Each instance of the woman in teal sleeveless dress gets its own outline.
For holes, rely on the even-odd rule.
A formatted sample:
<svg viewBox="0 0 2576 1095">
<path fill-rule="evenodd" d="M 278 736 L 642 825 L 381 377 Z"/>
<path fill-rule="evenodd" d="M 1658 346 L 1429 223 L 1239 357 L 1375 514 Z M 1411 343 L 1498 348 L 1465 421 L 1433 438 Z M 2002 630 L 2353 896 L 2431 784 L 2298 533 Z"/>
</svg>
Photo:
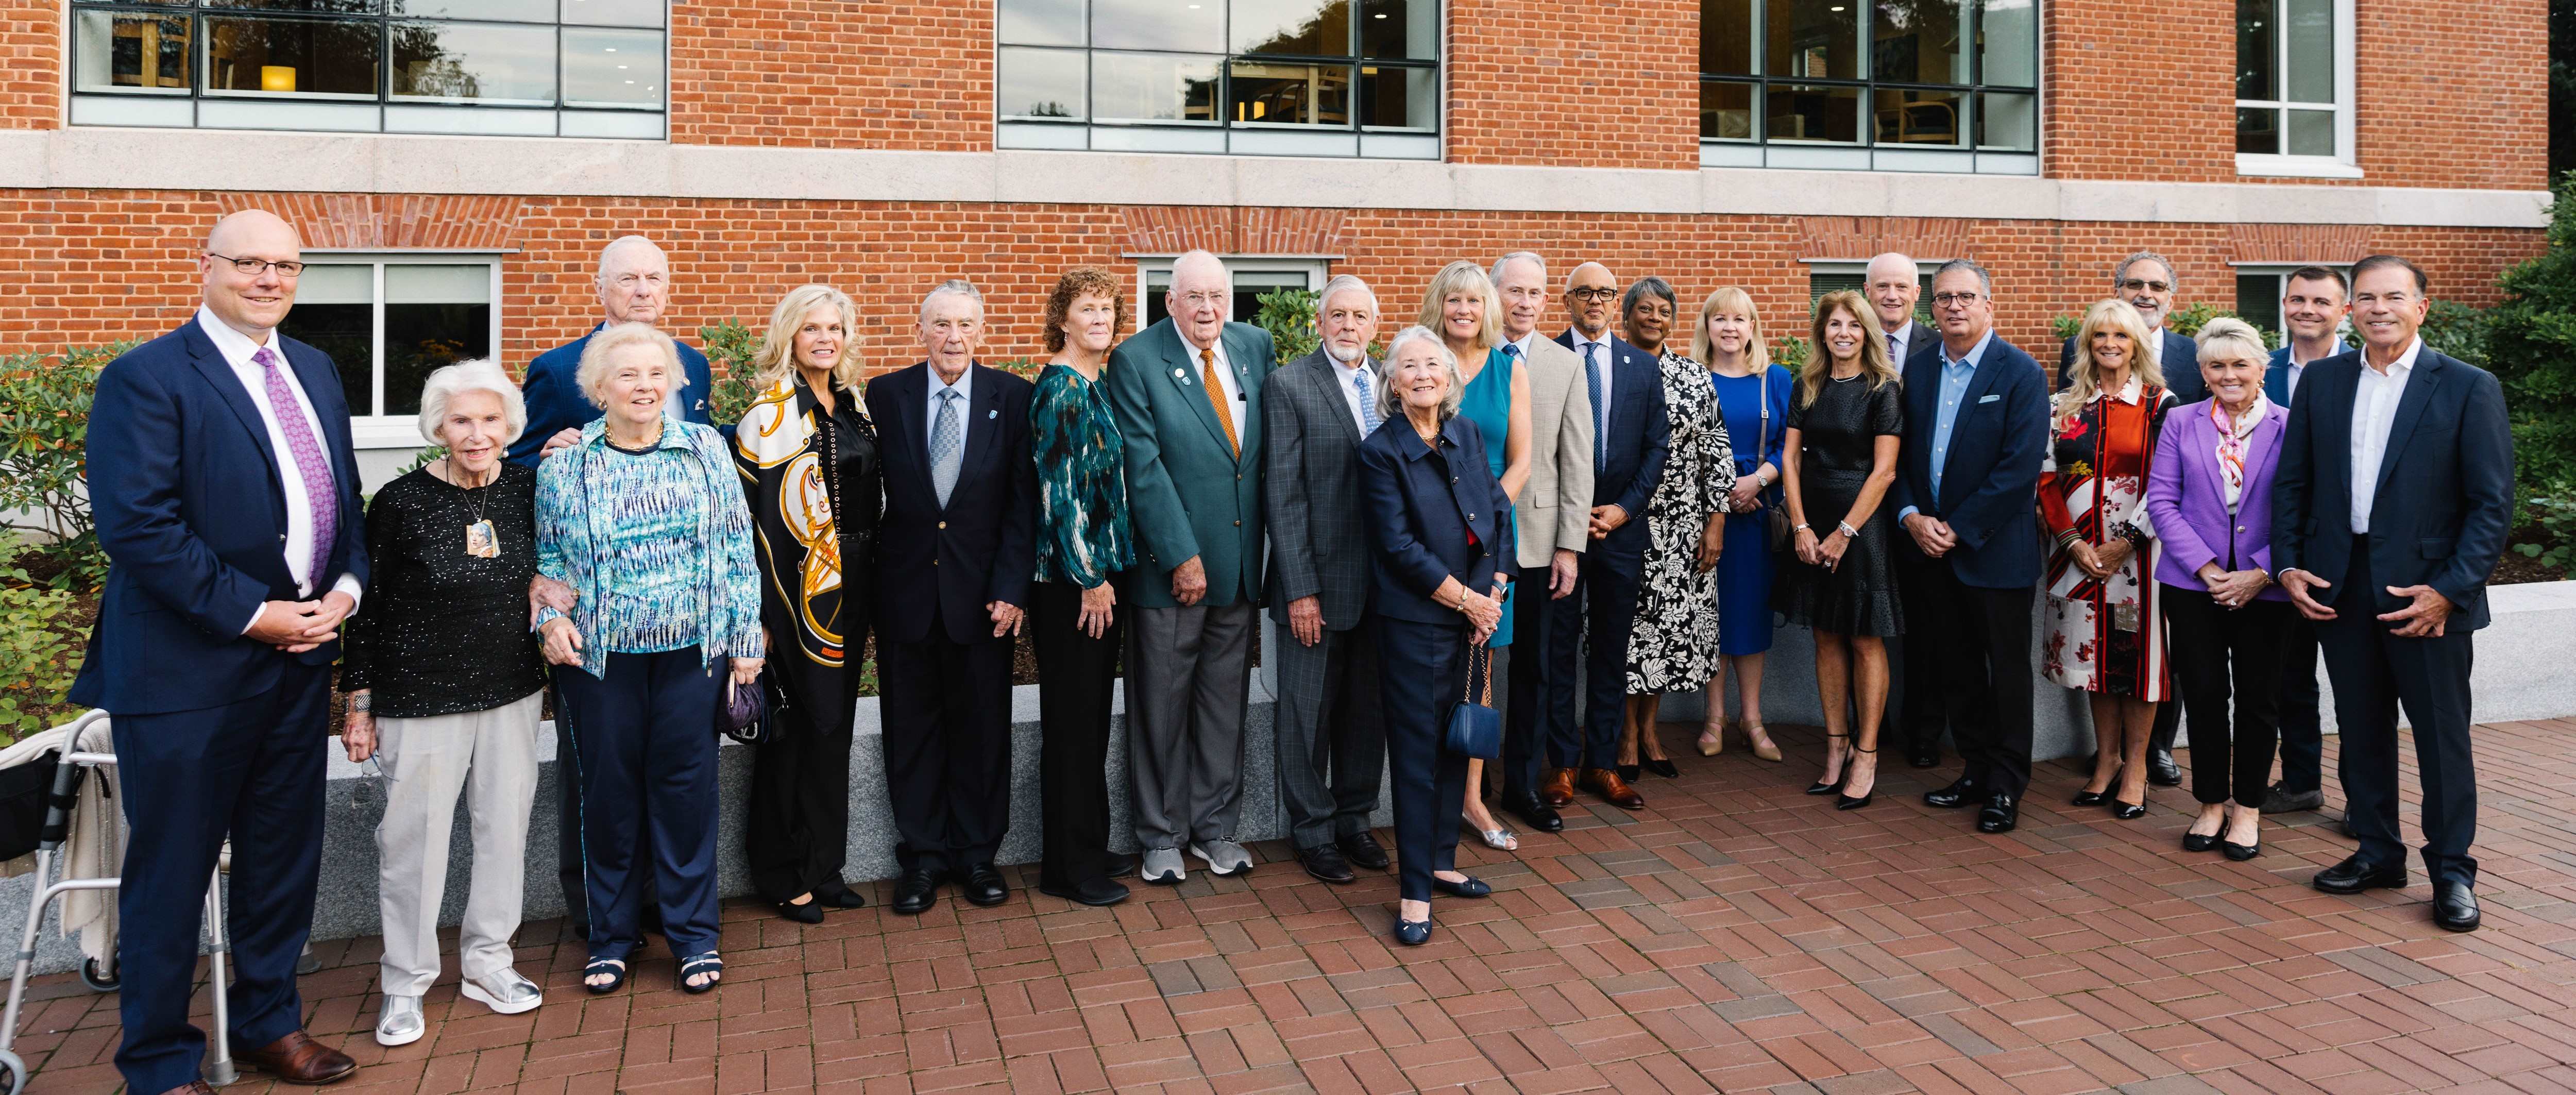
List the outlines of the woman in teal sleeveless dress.
<svg viewBox="0 0 2576 1095">
<path fill-rule="evenodd" d="M 1517 366 L 1516 348 L 1502 345 L 1500 299 L 1485 271 L 1473 262 L 1453 262 L 1432 279 L 1419 322 L 1438 333 L 1456 359 L 1463 384 L 1459 414 L 1476 425 L 1486 446 L 1489 467 L 1506 493 L 1516 498 L 1528 483 L 1530 421 L 1528 383 Z M 1495 819 L 1483 800 L 1482 762 L 1470 759 L 1461 819 L 1487 847 L 1499 850 L 1517 849 L 1517 837 Z M 1485 703 L 1500 709 L 1510 662 L 1512 593 L 1506 592 L 1504 619 L 1487 644 L 1494 652 L 1491 692 Z"/>
</svg>

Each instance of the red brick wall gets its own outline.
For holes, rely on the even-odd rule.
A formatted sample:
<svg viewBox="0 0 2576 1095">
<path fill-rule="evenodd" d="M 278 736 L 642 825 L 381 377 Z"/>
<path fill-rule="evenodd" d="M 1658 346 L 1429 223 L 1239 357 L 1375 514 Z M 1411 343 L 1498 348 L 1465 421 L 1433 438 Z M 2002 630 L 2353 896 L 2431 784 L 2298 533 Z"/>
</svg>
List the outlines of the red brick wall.
<svg viewBox="0 0 2576 1095">
<path fill-rule="evenodd" d="M 2547 187 L 2546 0 L 2440 0 L 2428 4 L 2381 0 L 2358 0 L 2356 152 L 2367 185 L 2523 189 Z"/>
<path fill-rule="evenodd" d="M 0 129 L 56 129 L 61 116 L 60 90 L 66 79 L 62 49 L 62 8 L 51 0 L 0 0 Z"/>
<path fill-rule="evenodd" d="M 1056 271 L 1080 262 L 1126 269 L 1141 240 L 1232 249 L 1276 231 L 1277 211 L 1130 217 L 1111 207 L 719 201 L 678 202 L 589 199 L 520 199 L 512 210 L 475 210 L 517 253 L 504 261 L 504 361 L 513 367 L 586 329 L 596 318 L 589 282 L 598 248 L 614 235 L 637 230 L 660 240 L 674 260 L 674 329 L 686 331 L 730 317 L 757 326 L 784 289 L 811 280 L 848 290 L 861 308 L 859 354 L 881 368 L 915 360 L 908 327 L 921 294 L 940 277 L 969 276 L 987 292 L 994 358 L 1036 354 L 1038 317 Z M 1654 272 L 1671 279 L 1691 306 L 1722 283 L 1751 290 L 1774 335 L 1804 328 L 1808 258 L 1839 258 L 1878 221 L 1837 218 L 1644 216 L 1589 218 L 1544 214 L 1311 210 L 1309 227 L 1343 241 L 1345 270 L 1372 281 L 1392 323 L 1410 322 L 1430 275 L 1454 258 L 1489 262 L 1507 249 L 1535 248 L 1560 272 L 1582 258 L 1604 260 L 1622 280 Z M 281 210 L 317 237 L 361 238 L 346 199 L 329 195 L 0 191 L 0 268 L 24 272 L 0 305 L 0 353 L 155 334 L 183 319 L 195 296 L 191 254 L 218 213 L 252 202 Z M 2078 310 L 2104 292 L 2107 264 L 2133 248 L 2156 248 L 2175 259 L 2187 301 L 2233 302 L 2229 262 L 2259 246 L 2243 226 L 1971 220 L 1883 222 L 1888 242 L 1951 239 L 1994 271 L 2005 337 L 2028 347 L 2046 344 L 2050 316 Z M 2494 276 L 2544 245 L 2540 231 L 2367 228 L 2341 242 L 2412 255 L 2426 264 L 2441 297 L 2492 304 Z M 389 203 L 389 219 L 411 211 Z"/>
<path fill-rule="evenodd" d="M 1693 0 L 1660 0 L 1614 5 L 1595 0 L 1448 0 L 1446 145 L 1450 162 L 1676 169 L 1697 167 L 1697 70 L 1698 6 Z"/>
<path fill-rule="evenodd" d="M 2043 4 L 2043 170 L 2052 177 L 2197 182 L 2234 181 L 2234 0 L 2170 0 L 2156 4 L 2125 3 L 2120 0 L 2052 0 Z"/>
<path fill-rule="evenodd" d="M 993 147 L 993 3 L 892 3 L 855 0 L 730 0 L 671 5 L 670 139 L 677 144 L 764 145 L 979 151 Z"/>
</svg>

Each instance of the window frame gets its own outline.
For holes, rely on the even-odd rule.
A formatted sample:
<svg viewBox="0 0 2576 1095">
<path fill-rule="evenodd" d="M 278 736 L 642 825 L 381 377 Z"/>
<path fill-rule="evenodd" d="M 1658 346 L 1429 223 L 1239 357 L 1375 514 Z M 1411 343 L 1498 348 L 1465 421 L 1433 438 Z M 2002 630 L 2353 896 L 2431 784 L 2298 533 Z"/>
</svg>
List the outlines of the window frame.
<svg viewBox="0 0 2576 1095">
<path fill-rule="evenodd" d="M 2353 260 L 2343 260 L 2230 262 L 2231 275 L 2235 281 L 2234 312 L 2259 330 L 2280 337 L 2282 345 L 2289 345 L 2290 334 L 2281 315 L 2281 298 L 2285 294 L 2288 275 L 2313 265 L 2344 272 L 2348 279 Z M 2243 296 L 2244 280 L 2261 276 L 2270 282 L 2271 290 L 2266 304 L 2270 320 L 2269 325 L 2253 322 L 2256 317 L 2248 314 Z M 2337 337 L 2348 343 L 2357 343 L 2349 310 L 2337 329 Z"/>
<path fill-rule="evenodd" d="M 2334 21 L 2332 52 L 2335 67 L 2334 80 L 2335 150 L 2331 155 L 2276 153 L 2235 153 L 2237 172 L 2241 176 L 2358 179 L 2365 177 L 2356 157 L 2356 0 L 2332 0 Z M 2230 98 L 2234 109 L 2313 110 L 2328 105 L 2287 99 L 2254 100 Z M 2288 87 L 2289 35 L 2274 34 L 2274 70 L 2276 91 L 2286 93 Z M 2279 27 L 2286 0 L 2265 0 L 2271 5 L 2275 26 Z"/>
<path fill-rule="evenodd" d="M 1799 260 L 1807 269 L 1809 316 L 1812 321 L 1814 305 L 1826 293 L 1837 289 L 1818 289 L 1818 277 L 1855 279 L 1860 283 L 1850 288 L 1866 297 L 1869 259 L 1807 258 Z M 1921 291 L 1913 317 L 1927 327 L 1934 326 L 1930 311 L 1930 289 L 1934 274 L 1950 259 L 1946 257 L 1921 257 L 1908 255 L 1918 268 L 1918 285 Z M 1805 339 L 1806 328 L 1792 332 Z"/>
<path fill-rule="evenodd" d="M 1245 274 L 1297 274 L 1305 277 L 1305 291 L 1318 292 L 1331 280 L 1333 264 L 1344 259 L 1338 255 L 1297 255 L 1293 254 L 1239 255 L 1218 254 L 1233 280 Z M 1135 268 L 1134 288 L 1137 304 L 1134 310 L 1137 332 L 1151 325 L 1149 300 L 1161 296 L 1162 289 L 1155 284 L 1158 277 L 1167 281 L 1179 253 L 1137 253 L 1126 256 Z M 1228 318 L 1233 321 L 1249 323 L 1249 319 Z"/>
<path fill-rule="evenodd" d="M 2030 10 L 2032 74 L 2040 80 L 2030 85 L 1985 83 L 1986 61 L 1977 45 L 1988 13 L 1982 0 L 1958 0 L 1961 49 L 1968 72 L 1966 81 L 1953 84 L 1876 78 L 1875 0 L 1854 0 L 1849 4 L 1854 36 L 1854 77 L 1816 77 L 1769 73 L 1768 69 L 1769 0 L 1747 0 L 1750 73 L 1698 72 L 1698 86 L 1727 85 L 1754 89 L 1748 138 L 1699 138 L 1702 167 L 1739 166 L 1920 171 L 1925 170 L 2036 175 L 2046 138 L 2045 28 L 2040 20 L 2045 0 L 2033 0 Z M 1858 94 L 1858 140 L 1846 142 L 1775 138 L 1767 131 L 1769 98 L 1774 88 L 1785 86 L 1827 90 L 1851 88 Z M 1878 91 L 1931 91 L 1957 96 L 1959 142 L 1946 145 L 1912 145 L 1878 141 L 1873 101 Z M 2025 95 L 2032 104 L 2030 148 L 1980 145 L 1977 141 L 1987 95 Z"/>
<path fill-rule="evenodd" d="M 500 360 L 505 321 L 504 268 L 508 257 L 517 253 L 516 249 L 411 250 L 407 249 L 306 249 L 302 256 L 308 267 L 326 265 L 369 265 L 371 282 L 370 343 L 371 405 L 351 408 L 353 448 L 417 448 L 422 444 L 417 427 L 417 415 L 380 413 L 388 400 L 386 385 L 385 269 L 392 265 L 487 265 L 490 301 L 489 336 L 493 360 Z"/>
<path fill-rule="evenodd" d="M 1210 0 L 1221 8 L 1219 39 L 1224 52 L 1095 46 L 1098 0 L 1076 0 L 1082 4 L 1083 43 L 1078 45 L 1005 42 L 997 7 L 992 33 L 994 122 L 997 148 L 1407 159 L 1441 159 L 1446 131 L 1450 0 L 1419 0 L 1437 5 L 1431 58 L 1370 58 L 1361 49 L 1365 0 L 1338 0 L 1348 5 L 1347 54 L 1306 56 L 1236 50 L 1232 23 L 1234 2 Z M 1215 61 L 1211 119 L 1101 119 L 1093 95 L 1101 53 L 1186 57 Z M 1343 126 L 1232 120 L 1235 68 L 1241 64 L 1334 67 L 1348 73 L 1349 122 Z M 1006 113 L 1001 97 L 1004 51 L 1080 54 L 1084 102 L 1078 119 Z M 1431 123 L 1427 126 L 1375 126 L 1363 121 L 1362 102 L 1372 69 L 1431 72 Z"/>
<path fill-rule="evenodd" d="M 423 17 L 385 12 L 313 12 L 226 5 L 207 0 L 69 0 L 62 7 L 64 125 L 87 128 L 157 127 L 310 132 L 366 132 L 477 136 L 530 136 L 668 140 L 671 99 L 671 0 L 663 0 L 661 24 L 565 23 L 559 0 L 544 0 L 551 13 L 543 20 Z M 210 18 L 370 25 L 377 44 L 375 87 L 371 94 L 271 91 L 212 88 Z M 529 100 L 469 100 L 395 93 L 394 33 L 400 26 L 425 24 L 544 29 L 553 33 L 553 100 L 542 103 Z M 83 87 L 80 83 L 84 15 L 150 15 L 189 23 L 187 87 Z M 658 104 L 649 107 L 572 99 L 566 86 L 565 33 L 600 30 L 658 34 L 662 77 Z M 246 123 L 226 113 L 276 108 L 247 117 L 267 119 Z M 219 118 L 209 121 L 207 106 L 214 103 Z"/>
</svg>

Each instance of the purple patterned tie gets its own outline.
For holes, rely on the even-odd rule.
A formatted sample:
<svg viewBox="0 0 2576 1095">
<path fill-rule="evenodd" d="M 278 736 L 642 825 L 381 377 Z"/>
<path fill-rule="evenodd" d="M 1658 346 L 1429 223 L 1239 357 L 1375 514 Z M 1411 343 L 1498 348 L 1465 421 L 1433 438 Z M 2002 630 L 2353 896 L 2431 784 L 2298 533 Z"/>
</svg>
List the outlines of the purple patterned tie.
<svg viewBox="0 0 2576 1095">
<path fill-rule="evenodd" d="M 337 502 L 332 472 L 314 431 L 280 369 L 278 355 L 269 347 L 260 347 L 251 360 L 264 368 L 266 395 L 300 473 L 313 517 L 314 541 L 309 582 L 317 592 L 329 581 L 324 573 L 336 540 Z"/>
</svg>

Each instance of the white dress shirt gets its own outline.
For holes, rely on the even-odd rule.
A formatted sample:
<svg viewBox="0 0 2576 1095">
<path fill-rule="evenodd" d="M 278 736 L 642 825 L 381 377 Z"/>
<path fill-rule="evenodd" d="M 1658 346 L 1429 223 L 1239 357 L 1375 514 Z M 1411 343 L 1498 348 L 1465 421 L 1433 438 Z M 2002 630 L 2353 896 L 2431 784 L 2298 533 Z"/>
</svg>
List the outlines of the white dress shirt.
<svg viewBox="0 0 2576 1095">
<path fill-rule="evenodd" d="M 1605 330 L 1587 351 L 1585 344 L 1586 336 L 1578 329 L 1571 329 L 1569 333 L 1579 357 L 1585 358 L 1589 364 L 1597 364 L 1600 383 L 1599 399 L 1593 409 L 1596 419 L 1596 436 L 1603 439 L 1595 445 L 1606 445 L 1609 431 L 1610 410 L 1615 405 L 1613 360 L 1609 351 L 1612 334 Z"/>
<path fill-rule="evenodd" d="M 2351 427 L 2352 447 L 2350 458 L 2350 531 L 2357 535 L 2368 533 L 2373 502 L 2393 422 L 2423 344 L 2418 336 L 2383 374 L 2369 363 L 2366 349 L 2359 370 Z"/>
<path fill-rule="evenodd" d="M 261 347 L 275 344 L 274 332 L 258 343 L 222 322 L 210 309 L 202 305 L 195 319 L 246 390 L 266 428 L 286 508 L 287 530 L 281 549 L 299 598 L 312 597 L 316 585 L 312 571 L 317 532 L 310 498 L 300 466 L 295 462 L 277 409 L 268 398 L 266 368 L 252 359 Z M 310 399 L 280 346 L 275 348 L 279 372 L 308 428 L 328 461 L 331 447 Z M 331 591 L 345 593 L 355 602 L 362 597 L 362 587 L 353 573 L 343 573 L 334 581 Z M 342 512 L 338 519 L 344 524 L 364 520 L 360 513 Z M 258 612 L 241 629 L 246 634 L 257 621 Z"/>
<path fill-rule="evenodd" d="M 926 416 L 923 422 L 924 453 L 928 452 L 929 439 L 935 434 L 941 403 L 941 392 L 952 388 L 958 393 L 957 408 L 960 426 L 959 438 L 961 459 L 967 449 L 965 443 L 971 430 L 972 409 L 971 384 L 974 366 L 970 363 L 953 384 L 943 384 L 936 368 L 931 366 L 926 386 Z"/>
<path fill-rule="evenodd" d="M 1326 356 L 1338 381 L 1339 388 L 1344 401 L 1351 411 L 1354 421 L 1364 437 L 1369 432 L 1367 417 L 1368 411 L 1364 409 L 1354 381 L 1365 365 L 1357 366 L 1347 365 L 1332 357 L 1328 351 Z M 1382 378 L 1372 369 L 1369 381 L 1370 394 L 1373 401 L 1377 396 L 1377 388 Z M 1368 360 L 1363 356 L 1363 364 Z"/>
<path fill-rule="evenodd" d="M 1231 417 L 1238 450 L 1246 433 L 1248 402 L 1243 397 L 1240 383 L 1229 361 L 1220 336 L 1213 348 L 1215 355 L 1215 368 Z M 1203 381 L 1206 369 L 1201 359 L 1202 348 L 1192 344 L 1185 334 L 1180 337 L 1192 364 L 1191 381 Z"/>
</svg>

